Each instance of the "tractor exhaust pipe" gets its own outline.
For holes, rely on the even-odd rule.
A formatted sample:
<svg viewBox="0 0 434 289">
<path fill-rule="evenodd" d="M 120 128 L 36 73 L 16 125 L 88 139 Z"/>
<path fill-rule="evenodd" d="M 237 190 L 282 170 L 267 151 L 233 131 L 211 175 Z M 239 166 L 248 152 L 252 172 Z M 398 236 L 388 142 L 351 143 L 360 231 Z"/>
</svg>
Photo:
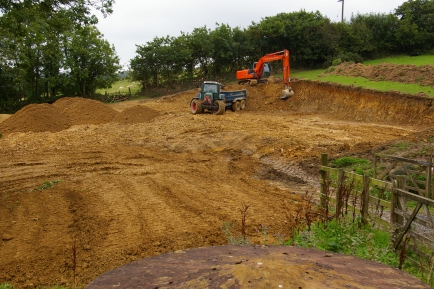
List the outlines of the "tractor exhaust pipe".
<svg viewBox="0 0 434 289">
<path fill-rule="evenodd" d="M 293 96 L 294 95 L 294 91 L 292 91 L 291 87 L 287 87 L 281 92 L 283 92 L 283 96 L 280 97 L 280 99 L 285 100 L 283 99 L 287 99 Z"/>
</svg>

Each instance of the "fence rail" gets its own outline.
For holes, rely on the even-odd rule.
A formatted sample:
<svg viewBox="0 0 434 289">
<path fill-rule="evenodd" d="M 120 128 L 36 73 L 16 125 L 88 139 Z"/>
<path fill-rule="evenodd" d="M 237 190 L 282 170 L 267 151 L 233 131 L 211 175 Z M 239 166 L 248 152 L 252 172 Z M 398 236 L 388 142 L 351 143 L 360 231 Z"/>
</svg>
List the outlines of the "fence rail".
<svg viewBox="0 0 434 289">
<path fill-rule="evenodd" d="M 423 195 L 418 195 L 419 191 L 408 192 L 408 176 L 404 175 L 398 176 L 390 181 L 374 178 L 364 175 L 359 175 L 352 172 L 346 172 L 341 169 L 329 167 L 327 155 L 323 154 L 321 158 L 322 163 L 320 167 L 321 179 L 320 178 L 321 188 L 320 197 L 323 206 L 327 197 L 336 207 L 336 215 L 341 214 L 342 206 L 342 192 L 348 184 L 352 183 L 350 195 L 346 197 L 346 202 L 345 206 L 362 217 L 362 222 L 367 222 L 368 218 L 381 225 L 393 226 L 395 230 L 392 237 L 394 249 L 398 249 L 405 236 L 411 239 L 405 243 L 407 247 L 421 258 L 428 258 L 434 249 L 434 222 L 431 213 L 434 209 L 434 201 L 431 197 L 432 179 L 431 170 L 433 162 L 423 162 L 401 158 L 393 160 L 425 166 L 424 173 L 428 178 L 421 190 Z M 385 195 L 390 196 L 390 201 L 383 198 Z M 425 251 L 427 247 L 431 248 L 429 252 Z M 353 199 L 352 203 L 348 204 L 349 199 Z"/>
</svg>

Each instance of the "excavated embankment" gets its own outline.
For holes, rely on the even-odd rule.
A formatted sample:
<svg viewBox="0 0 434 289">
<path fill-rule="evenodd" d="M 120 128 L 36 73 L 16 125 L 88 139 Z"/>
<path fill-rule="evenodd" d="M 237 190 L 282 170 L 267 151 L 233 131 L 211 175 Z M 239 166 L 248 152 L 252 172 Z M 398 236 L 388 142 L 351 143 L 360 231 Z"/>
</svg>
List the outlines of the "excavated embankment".
<svg viewBox="0 0 434 289">
<path fill-rule="evenodd" d="M 327 83 L 311 81 L 299 80 L 293 82 L 292 86 L 296 94 L 290 100 L 289 105 L 292 111 L 297 112 L 329 114 L 340 119 L 368 122 L 376 122 L 390 124 L 405 124 L 430 125 L 434 123 L 434 114 L 433 99 L 393 92 L 382 92 Z"/>
</svg>

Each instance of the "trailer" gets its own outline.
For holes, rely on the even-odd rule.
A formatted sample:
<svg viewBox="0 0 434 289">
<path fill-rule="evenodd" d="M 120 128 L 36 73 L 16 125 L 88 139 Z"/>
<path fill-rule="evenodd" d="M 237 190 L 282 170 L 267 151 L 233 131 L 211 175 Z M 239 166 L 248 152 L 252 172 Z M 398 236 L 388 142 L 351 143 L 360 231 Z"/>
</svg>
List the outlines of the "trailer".
<svg viewBox="0 0 434 289">
<path fill-rule="evenodd" d="M 196 114 L 208 111 L 214 114 L 220 115 L 225 113 L 226 109 L 231 109 L 234 111 L 244 110 L 246 107 L 246 100 L 247 94 L 246 90 L 228 91 L 223 90 L 224 86 L 221 83 L 213 81 L 206 81 L 202 83 L 201 91 L 190 101 L 190 107 L 192 114 Z"/>
</svg>

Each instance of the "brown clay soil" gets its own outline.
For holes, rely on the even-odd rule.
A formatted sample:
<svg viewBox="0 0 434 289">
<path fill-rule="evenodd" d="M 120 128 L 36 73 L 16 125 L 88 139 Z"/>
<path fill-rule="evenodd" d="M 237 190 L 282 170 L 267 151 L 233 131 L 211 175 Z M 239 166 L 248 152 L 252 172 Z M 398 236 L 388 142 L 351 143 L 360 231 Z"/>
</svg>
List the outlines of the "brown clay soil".
<svg viewBox="0 0 434 289">
<path fill-rule="evenodd" d="M 328 72 L 327 75 L 340 75 L 358 77 L 363 77 L 375 81 L 389 81 L 410 84 L 417 84 L 434 87 L 434 66 L 430 65 L 417 66 L 408 64 L 409 65 L 401 65 L 390 63 L 383 63 L 379 65 L 364 65 L 360 63 L 344 62 L 334 67 L 335 68 L 332 72 Z"/>
<path fill-rule="evenodd" d="M 235 112 L 229 111 L 220 116 L 209 114 L 192 115 L 189 110 L 189 103 L 196 90 L 146 101 L 132 101 L 106 105 L 96 101 L 79 98 L 63 98 L 53 104 L 29 105 L 0 123 L 0 188 L 0 283 L 10 283 L 19 288 L 31 288 L 48 284 L 85 285 L 103 273 L 135 260 L 184 249 L 226 244 L 228 240 L 221 228 L 231 222 L 235 225 L 232 233 L 240 232 L 240 208 L 248 204 L 246 233 L 253 244 L 263 243 L 261 228 L 268 227 L 268 243 L 277 242 L 276 234 L 289 236 L 291 229 L 285 219 L 286 210 L 294 210 L 301 200 L 301 193 L 317 190 L 317 160 L 324 151 L 334 157 L 357 151 L 365 151 L 383 143 L 402 138 L 408 138 L 434 124 L 434 108 L 430 99 L 391 93 L 384 93 L 307 81 L 296 81 L 292 84 L 296 96 L 284 101 L 279 99 L 282 87 L 278 82 L 248 88 L 247 110 Z M 227 90 L 239 89 L 239 85 L 228 85 Z M 283 207 L 282 200 L 286 200 L 288 205 Z"/>
<path fill-rule="evenodd" d="M 316 289 L 320 288 L 397 289 L 426 289 L 431 288 L 414 277 L 399 270 L 379 263 L 359 259 L 352 256 L 327 253 L 323 251 L 289 246 L 226 245 L 224 246 L 206 247 L 177 251 L 139 260 L 120 267 L 100 276 L 89 284 L 85 289 L 128 288 L 184 288 L 291 288 Z"/>
</svg>

